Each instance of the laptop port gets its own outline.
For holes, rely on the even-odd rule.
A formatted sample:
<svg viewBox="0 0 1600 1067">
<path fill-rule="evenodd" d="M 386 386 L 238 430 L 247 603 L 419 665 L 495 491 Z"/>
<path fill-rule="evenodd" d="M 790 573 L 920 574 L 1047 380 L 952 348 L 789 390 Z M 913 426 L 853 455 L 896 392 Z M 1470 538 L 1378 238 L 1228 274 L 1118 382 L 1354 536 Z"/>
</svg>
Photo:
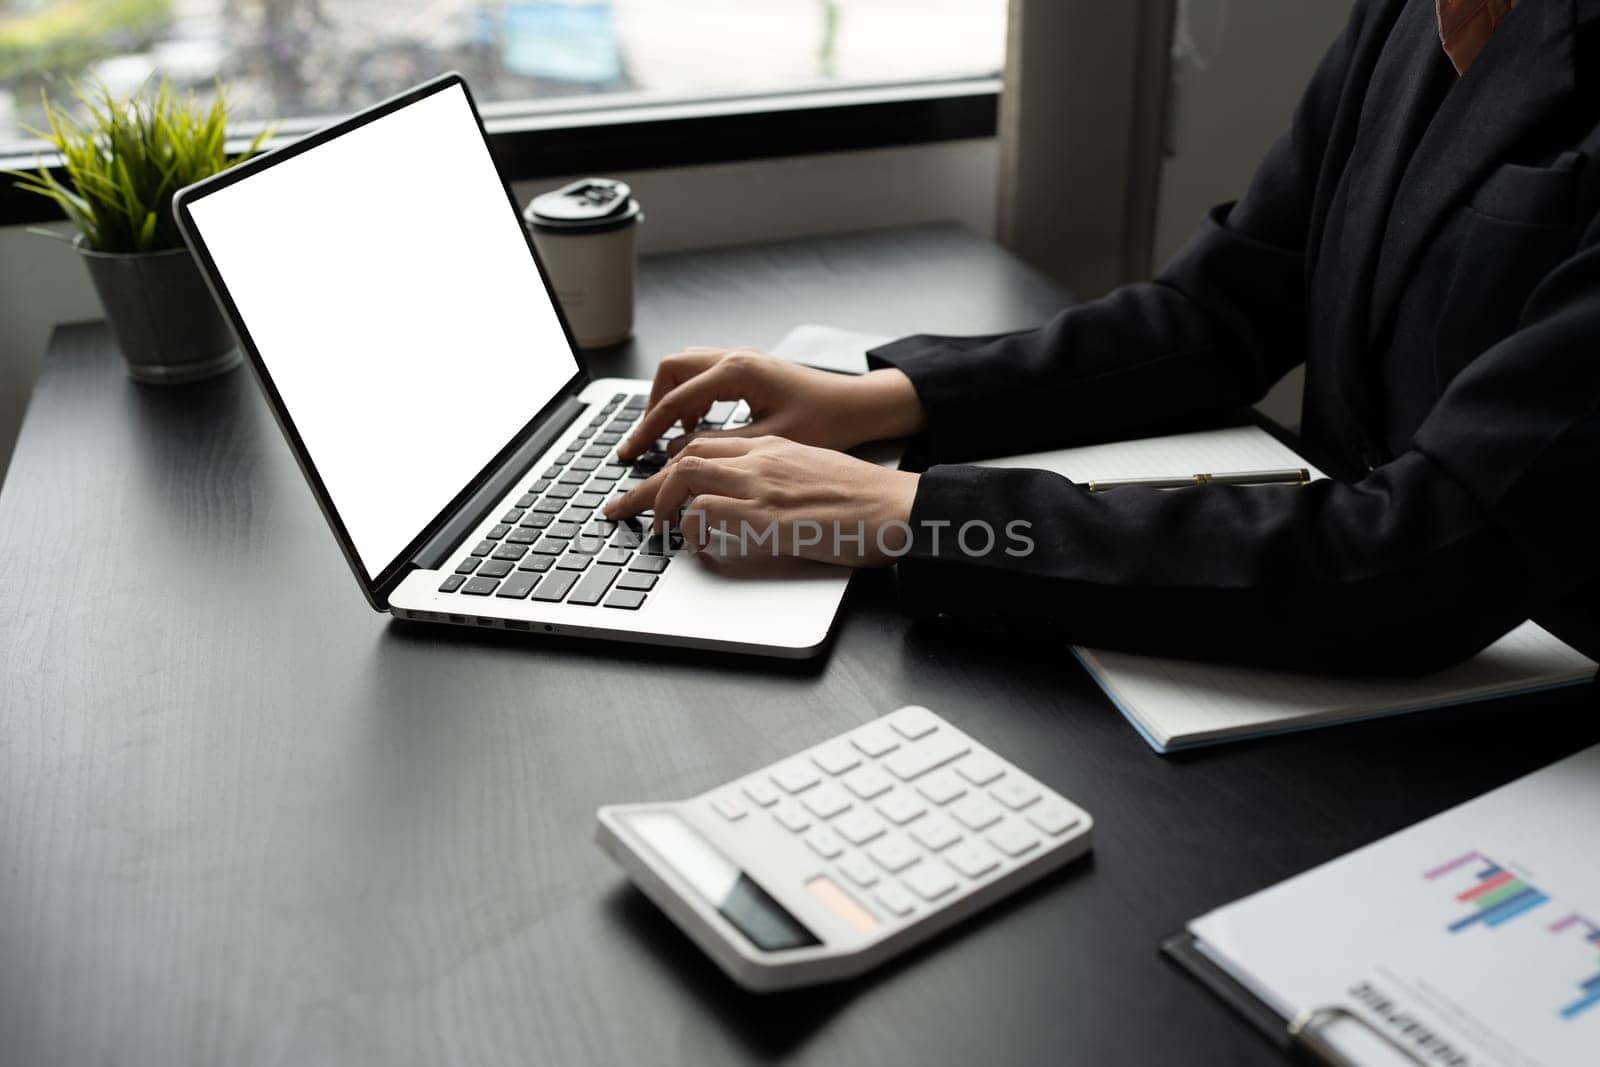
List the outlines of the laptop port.
<svg viewBox="0 0 1600 1067">
<path fill-rule="evenodd" d="M 529 622 L 517 620 L 506 620 L 505 625 L 508 629 L 528 631 L 532 628 Z"/>
<path fill-rule="evenodd" d="M 469 620 L 464 616 L 452 614 L 448 616 L 450 622 L 458 624 L 466 624 Z"/>
</svg>

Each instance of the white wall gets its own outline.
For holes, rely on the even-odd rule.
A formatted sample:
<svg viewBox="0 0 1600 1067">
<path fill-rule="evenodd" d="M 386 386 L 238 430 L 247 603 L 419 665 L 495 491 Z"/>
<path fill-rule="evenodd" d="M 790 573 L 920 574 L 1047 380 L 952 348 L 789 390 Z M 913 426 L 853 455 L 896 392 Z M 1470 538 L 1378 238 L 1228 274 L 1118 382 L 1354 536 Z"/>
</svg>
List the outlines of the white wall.
<svg viewBox="0 0 1600 1067">
<path fill-rule="evenodd" d="M 984 234 L 993 234 L 998 150 L 992 138 L 923 146 L 618 174 L 631 184 L 648 217 L 639 232 L 640 250 L 647 253 L 953 218 Z M 51 330 L 56 323 L 100 317 L 100 309 L 77 254 L 65 244 L 29 233 L 22 227 L 0 227 L 0 472 L 4 468 Z M 564 182 L 557 179 L 516 185 L 519 201 Z"/>
<path fill-rule="evenodd" d="M 1172 89 L 1171 154 L 1163 165 L 1157 224 L 1156 263 L 1164 262 L 1181 245 L 1210 205 L 1240 197 L 1268 145 L 1288 126 L 1294 107 L 1318 60 L 1345 25 L 1353 0 L 1178 0 Z M 1302 376 L 1298 371 L 1288 376 L 1260 407 L 1273 417 L 1288 424 L 1298 423 Z"/>
</svg>

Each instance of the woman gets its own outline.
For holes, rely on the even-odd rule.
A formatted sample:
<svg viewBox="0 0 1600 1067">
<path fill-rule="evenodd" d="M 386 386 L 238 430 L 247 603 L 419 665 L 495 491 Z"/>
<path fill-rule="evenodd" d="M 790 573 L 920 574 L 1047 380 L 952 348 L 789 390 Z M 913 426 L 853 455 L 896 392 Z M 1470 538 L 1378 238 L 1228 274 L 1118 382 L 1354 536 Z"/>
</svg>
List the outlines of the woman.
<svg viewBox="0 0 1600 1067">
<path fill-rule="evenodd" d="M 1374 0 L 1360 4 L 1309 84 L 1290 131 L 1271 149 L 1242 200 L 1216 208 L 1159 277 L 1063 312 L 1038 330 L 995 338 L 912 337 L 874 351 L 872 374 L 847 380 L 738 351 L 695 349 L 663 361 L 645 418 L 621 452 L 634 457 L 677 421 L 692 427 L 713 400 L 746 399 L 755 418 L 745 430 L 692 435 L 661 472 L 610 505 L 615 518 L 650 508 L 665 523 L 692 497 L 682 532 L 695 547 L 712 543 L 711 531 L 777 526 L 779 550 L 854 566 L 897 564 L 900 592 L 910 611 L 1048 627 L 1053 638 L 1103 647 L 1339 670 L 1427 671 L 1465 658 L 1536 612 L 1575 608 L 1593 618 L 1600 585 L 1600 509 L 1589 505 L 1600 469 L 1600 0 Z M 1088 494 L 1052 473 L 952 465 L 958 460 L 1051 448 L 1253 403 L 1293 364 L 1307 364 L 1302 435 L 1336 478 L 1304 487 L 1215 487 Z M 837 451 L 867 440 L 916 434 L 933 466 L 921 474 L 886 471 Z M 948 533 L 978 519 L 997 530 L 1024 521 L 1031 550 L 1017 555 L 1003 536 L 978 553 Z M 811 538 L 812 523 L 847 536 Z"/>
</svg>

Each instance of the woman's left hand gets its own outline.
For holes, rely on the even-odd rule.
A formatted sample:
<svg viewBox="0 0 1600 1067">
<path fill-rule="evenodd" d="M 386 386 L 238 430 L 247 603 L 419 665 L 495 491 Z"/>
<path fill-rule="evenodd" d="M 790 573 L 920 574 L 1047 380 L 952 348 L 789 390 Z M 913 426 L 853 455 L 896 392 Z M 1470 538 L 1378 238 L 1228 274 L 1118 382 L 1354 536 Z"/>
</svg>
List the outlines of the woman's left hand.
<svg viewBox="0 0 1600 1067">
<path fill-rule="evenodd" d="M 701 438 L 692 440 L 655 475 L 604 505 L 606 518 L 619 521 L 653 508 L 657 532 L 678 524 L 687 545 L 696 551 L 714 547 L 722 554 L 746 558 L 793 556 L 850 566 L 883 566 L 904 550 L 911 535 L 909 520 L 919 481 L 918 474 L 889 469 L 839 452 L 769 436 L 753 438 Z"/>
</svg>

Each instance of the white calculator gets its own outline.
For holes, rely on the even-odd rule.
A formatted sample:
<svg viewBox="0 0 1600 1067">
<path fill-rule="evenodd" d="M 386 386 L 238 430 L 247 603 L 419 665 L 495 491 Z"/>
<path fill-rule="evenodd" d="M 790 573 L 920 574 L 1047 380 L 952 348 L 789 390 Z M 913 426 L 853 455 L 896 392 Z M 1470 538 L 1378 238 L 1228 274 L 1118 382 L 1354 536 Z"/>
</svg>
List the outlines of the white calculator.
<svg viewBox="0 0 1600 1067">
<path fill-rule="evenodd" d="M 603 806 L 598 813 L 597 842 L 664 911 L 742 987 L 766 991 L 819 983 L 861 973 L 1083 854 L 1090 848 L 1092 819 L 1086 812 L 988 750 L 924 707 L 910 706 L 687 801 Z"/>
</svg>

